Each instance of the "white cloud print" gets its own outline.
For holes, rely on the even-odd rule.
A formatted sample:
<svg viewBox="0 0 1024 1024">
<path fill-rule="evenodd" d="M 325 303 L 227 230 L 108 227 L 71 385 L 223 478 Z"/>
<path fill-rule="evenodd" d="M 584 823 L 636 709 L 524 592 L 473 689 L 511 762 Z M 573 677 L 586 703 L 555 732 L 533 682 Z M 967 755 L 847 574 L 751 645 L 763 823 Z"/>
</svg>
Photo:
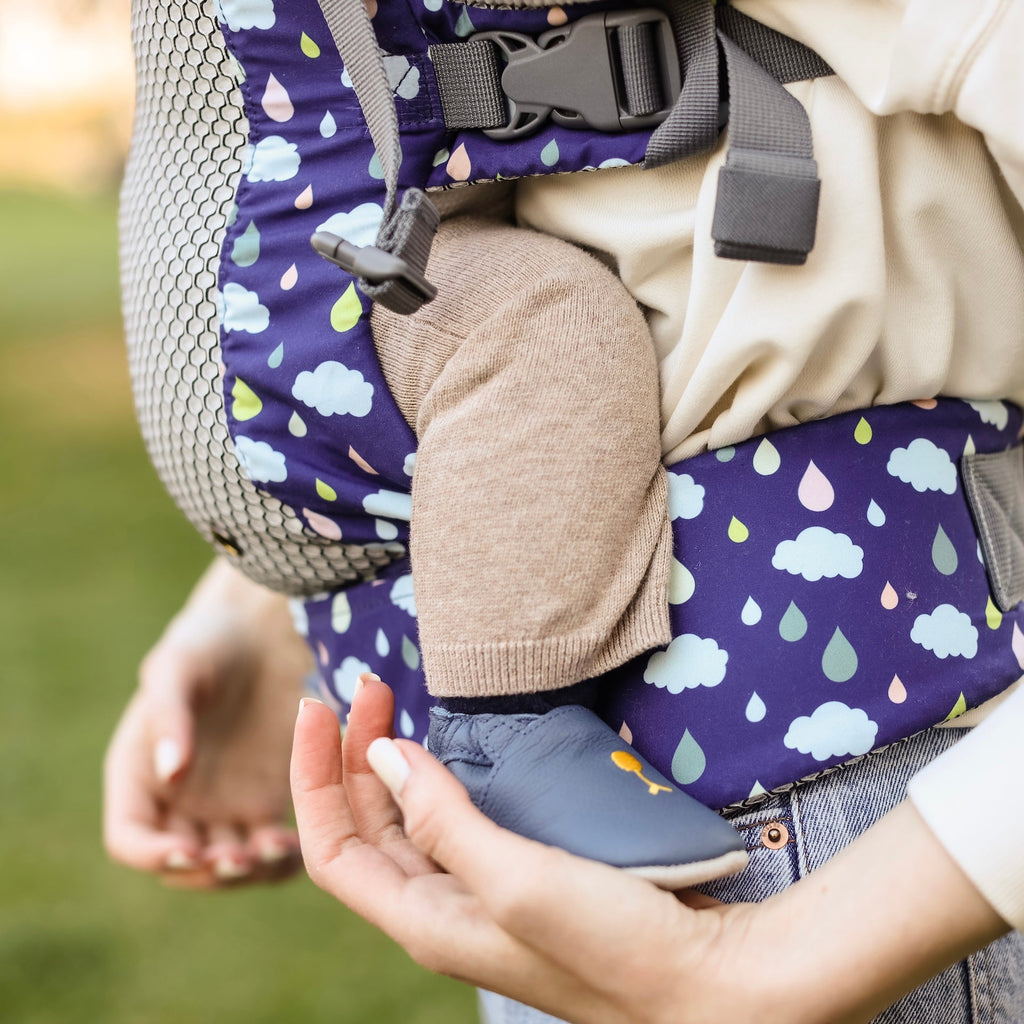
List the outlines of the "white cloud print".
<svg viewBox="0 0 1024 1024">
<path fill-rule="evenodd" d="M 956 657 L 974 658 L 977 653 L 978 643 L 978 631 L 967 614 L 960 611 L 950 604 L 941 604 L 930 614 L 921 614 L 916 618 L 910 634 L 912 641 L 932 652 L 941 660 L 951 656 Z"/>
<path fill-rule="evenodd" d="M 274 135 L 262 139 L 247 151 L 245 166 L 246 177 L 249 182 L 286 181 L 295 177 L 298 173 L 301 161 L 296 144 L 287 142 L 282 136 Z"/>
<path fill-rule="evenodd" d="M 345 657 L 333 674 L 334 690 L 339 698 L 346 703 L 351 703 L 354 695 L 356 681 L 361 674 L 372 671 L 370 665 L 353 656 Z"/>
<path fill-rule="evenodd" d="M 216 7 L 219 18 L 233 31 L 255 28 L 265 30 L 273 27 L 276 19 L 273 0 L 217 0 Z"/>
<path fill-rule="evenodd" d="M 393 585 L 389 596 L 392 603 L 406 612 L 411 616 L 415 618 L 417 614 L 412 578 L 411 574 L 404 574 L 397 579 Z"/>
<path fill-rule="evenodd" d="M 814 582 L 826 577 L 831 579 L 840 576 L 849 579 L 857 578 L 863 570 L 863 549 L 854 543 L 849 536 L 842 533 L 835 533 L 823 527 L 816 526 L 804 529 L 795 539 L 783 541 L 778 544 L 772 559 L 772 565 L 793 575 L 799 575 L 808 581 Z"/>
<path fill-rule="evenodd" d="M 411 495 L 407 493 L 385 490 L 381 490 L 363 497 L 363 506 L 367 514 L 378 517 L 408 521 L 411 519 Z"/>
<path fill-rule="evenodd" d="M 364 203 L 347 212 L 335 213 L 318 226 L 317 230 L 333 233 L 355 245 L 361 246 L 374 245 L 383 216 L 383 208 L 377 203 Z"/>
<path fill-rule="evenodd" d="M 1004 429 L 1008 422 L 1008 408 L 1003 402 L 994 400 L 980 400 L 978 401 L 967 401 L 968 405 L 977 412 L 983 422 L 993 425 L 998 429 Z"/>
<path fill-rule="evenodd" d="M 791 723 L 784 740 L 785 746 L 811 756 L 820 762 L 839 756 L 857 756 L 870 752 L 879 728 L 861 708 L 851 708 L 840 701 L 830 701 L 821 705 L 809 716 L 799 717 Z"/>
<path fill-rule="evenodd" d="M 285 455 L 277 451 L 268 443 L 237 435 L 234 442 L 235 451 L 245 473 L 253 483 L 270 482 L 281 482 L 287 479 L 287 473 Z"/>
<path fill-rule="evenodd" d="M 696 518 L 703 511 L 705 492 L 705 488 L 701 485 L 697 484 L 689 474 L 677 474 L 671 471 L 667 473 L 668 487 L 668 504 L 671 518 L 689 520 Z"/>
<path fill-rule="evenodd" d="M 918 492 L 935 491 L 951 494 L 955 493 L 957 482 L 956 469 L 948 453 L 926 438 L 916 438 L 905 448 L 897 448 L 892 451 L 886 468 L 889 474 L 914 487 Z"/>
<path fill-rule="evenodd" d="M 313 371 L 303 371 L 297 377 L 292 389 L 292 395 L 307 406 L 315 409 L 321 416 L 346 415 L 362 417 L 368 414 L 372 406 L 373 387 L 358 370 L 350 369 L 335 360 L 322 363 Z"/>
<path fill-rule="evenodd" d="M 231 282 L 224 286 L 221 296 L 221 312 L 224 328 L 229 331 L 236 330 L 254 334 L 264 331 L 269 325 L 269 309 L 261 304 L 258 294 L 245 288 L 239 284 Z"/>
<path fill-rule="evenodd" d="M 673 694 L 702 686 L 709 687 L 717 686 L 725 677 L 728 654 L 711 638 L 701 638 L 693 634 L 683 634 L 673 639 L 666 650 L 657 652 L 650 657 L 644 673 L 644 681 Z"/>
</svg>

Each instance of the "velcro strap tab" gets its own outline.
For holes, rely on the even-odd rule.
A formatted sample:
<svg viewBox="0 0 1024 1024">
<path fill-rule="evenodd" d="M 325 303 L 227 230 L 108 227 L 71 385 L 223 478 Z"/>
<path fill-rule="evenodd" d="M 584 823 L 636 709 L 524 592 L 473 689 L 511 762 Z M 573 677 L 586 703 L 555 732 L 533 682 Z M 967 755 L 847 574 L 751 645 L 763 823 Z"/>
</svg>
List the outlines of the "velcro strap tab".
<svg viewBox="0 0 1024 1024">
<path fill-rule="evenodd" d="M 1024 599 L 1024 446 L 1018 445 L 1003 452 L 967 454 L 959 462 L 966 494 L 980 538 L 987 574 L 995 602 L 1001 611 L 1009 612 Z"/>
<path fill-rule="evenodd" d="M 764 261 L 788 265 L 803 265 L 814 244 L 820 188 L 820 182 L 814 171 L 809 175 L 778 172 L 729 162 L 720 169 L 717 200 L 712 228 L 716 256 L 727 258 Z M 808 160 L 810 167 L 816 166 L 813 160 Z"/>
</svg>

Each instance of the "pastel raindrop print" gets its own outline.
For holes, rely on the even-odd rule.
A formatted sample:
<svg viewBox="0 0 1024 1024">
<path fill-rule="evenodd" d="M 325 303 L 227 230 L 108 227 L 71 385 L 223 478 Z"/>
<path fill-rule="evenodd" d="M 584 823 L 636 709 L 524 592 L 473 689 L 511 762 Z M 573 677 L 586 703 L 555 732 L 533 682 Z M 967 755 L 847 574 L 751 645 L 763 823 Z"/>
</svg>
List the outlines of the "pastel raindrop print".
<svg viewBox="0 0 1024 1024">
<path fill-rule="evenodd" d="M 695 593 L 695 580 L 689 569 L 675 558 L 671 563 L 668 591 L 668 602 L 673 605 L 685 604 Z"/>
<path fill-rule="evenodd" d="M 331 112 L 328 110 L 324 115 L 320 122 L 319 129 L 320 135 L 326 139 L 332 138 L 337 133 L 337 124 Z"/>
<path fill-rule="evenodd" d="M 448 159 L 446 166 L 446 172 L 451 179 L 458 181 L 467 181 L 472 173 L 472 164 L 464 142 L 459 144 Z"/>
<path fill-rule="evenodd" d="M 288 422 L 288 431 L 292 436 L 300 438 L 306 436 L 307 432 L 307 426 L 297 412 L 293 412 Z"/>
<path fill-rule="evenodd" d="M 731 519 L 728 530 L 728 538 L 735 543 L 744 543 L 749 537 L 749 530 L 746 525 L 734 516 Z"/>
<path fill-rule="evenodd" d="M 404 738 L 411 738 L 415 732 L 415 727 L 413 719 L 407 710 L 403 709 L 399 717 L 399 731 Z"/>
<path fill-rule="evenodd" d="M 272 351 L 267 360 L 268 366 L 274 369 L 278 368 L 282 364 L 284 353 L 284 346 L 282 342 Z"/>
<path fill-rule="evenodd" d="M 332 328 L 339 333 L 349 332 L 358 322 L 363 312 L 359 297 L 353 281 L 348 287 L 332 308 L 330 318 Z"/>
<path fill-rule="evenodd" d="M 794 602 L 791 600 L 779 623 L 779 634 L 782 639 L 788 642 L 797 642 L 805 636 L 808 626 L 805 616 Z"/>
<path fill-rule="evenodd" d="M 887 695 L 890 702 L 897 705 L 902 704 L 906 701 L 908 695 L 904 684 L 898 675 L 894 675 L 888 688 Z"/>
<path fill-rule="evenodd" d="M 858 662 L 856 652 L 841 630 L 837 627 L 822 655 L 822 670 L 827 678 L 834 682 L 846 682 L 856 673 Z"/>
<path fill-rule="evenodd" d="M 275 122 L 282 123 L 291 120 L 295 113 L 295 109 L 287 92 L 280 82 L 274 75 L 270 74 L 261 102 L 262 107 L 269 118 Z"/>
<path fill-rule="evenodd" d="M 403 635 L 401 646 L 401 655 L 404 663 L 409 669 L 414 671 L 418 669 L 420 664 L 420 654 L 418 648 L 408 636 Z"/>
<path fill-rule="evenodd" d="M 766 436 L 760 442 L 753 456 L 752 464 L 755 471 L 762 476 L 770 476 L 777 472 L 781 465 L 781 456 L 776 448 Z"/>
<path fill-rule="evenodd" d="M 317 59 L 320 55 L 321 51 L 318 45 L 306 32 L 302 32 L 300 38 L 300 48 L 302 53 L 307 57 L 311 59 Z"/>
<path fill-rule="evenodd" d="M 762 698 L 754 691 L 749 699 L 745 709 L 745 716 L 748 722 L 755 723 L 762 721 L 765 717 L 767 710 L 766 706 Z"/>
<path fill-rule="evenodd" d="M 694 783 L 703 775 L 706 768 L 706 756 L 704 751 L 688 729 L 686 729 L 676 748 L 671 763 L 671 773 L 676 782 L 684 786 Z"/>
<path fill-rule="evenodd" d="M 734 446 L 725 446 L 715 451 L 715 458 L 721 463 L 730 463 L 735 456 L 736 450 Z"/>
<path fill-rule="evenodd" d="M 875 527 L 880 527 L 885 525 L 886 517 L 882 508 L 878 505 L 876 501 L 872 499 L 869 504 L 867 512 L 867 519 L 870 524 Z"/>
<path fill-rule="evenodd" d="M 556 165 L 560 158 L 560 150 L 556 139 L 552 138 L 549 142 L 545 144 L 541 151 L 540 157 L 543 164 L 548 167 L 552 167 Z"/>
<path fill-rule="evenodd" d="M 293 263 L 285 272 L 280 279 L 280 286 L 282 290 L 289 291 L 294 287 L 298 280 L 298 274 L 297 265 Z"/>
<path fill-rule="evenodd" d="M 382 628 L 378 628 L 375 637 L 375 650 L 379 657 L 383 658 L 388 656 L 390 652 L 390 643 L 387 636 L 384 632 Z"/>
<path fill-rule="evenodd" d="M 348 452 L 349 457 L 360 469 L 369 474 L 374 475 L 378 475 L 376 471 L 350 444 Z"/>
<path fill-rule="evenodd" d="M 871 441 L 873 434 L 872 428 L 866 419 L 861 417 L 854 431 L 854 438 L 857 443 L 861 445 L 867 445 Z"/>
<path fill-rule="evenodd" d="M 232 390 L 232 416 L 236 421 L 245 422 L 254 418 L 262 411 L 263 405 L 261 400 L 241 378 L 236 377 Z"/>
<path fill-rule="evenodd" d="M 337 493 L 334 488 L 319 478 L 315 479 L 315 490 L 319 497 L 328 502 L 333 502 L 337 500 Z"/>
<path fill-rule="evenodd" d="M 474 33 L 475 27 L 469 15 L 467 7 L 463 6 L 455 27 L 456 36 L 463 38 Z"/>
<path fill-rule="evenodd" d="M 1011 641 L 1011 649 L 1021 669 L 1024 670 L 1024 634 L 1017 623 L 1014 622 Z"/>
<path fill-rule="evenodd" d="M 231 260 L 235 265 L 243 268 L 251 266 L 257 262 L 260 252 L 260 234 L 254 221 L 250 221 L 244 232 L 235 239 L 231 254 Z"/>
<path fill-rule="evenodd" d="M 898 606 L 899 600 L 898 594 L 890 582 L 887 581 L 882 591 L 880 599 L 881 606 L 887 610 L 893 610 Z"/>
<path fill-rule="evenodd" d="M 311 184 L 305 187 L 294 200 L 294 205 L 296 209 L 304 210 L 309 209 L 312 205 L 314 196 Z"/>
<path fill-rule="evenodd" d="M 368 172 L 370 177 L 376 180 L 384 180 L 384 173 L 379 155 L 375 152 L 371 158 L 368 167 Z"/>
<path fill-rule="evenodd" d="M 810 511 L 821 512 L 828 510 L 833 505 L 835 498 L 834 490 L 831 483 L 812 460 L 808 464 L 798 488 L 798 498 L 801 504 Z"/>
<path fill-rule="evenodd" d="M 350 627 L 352 622 L 352 609 L 347 594 L 343 590 L 334 595 L 331 605 L 331 628 L 337 634 L 346 634 Z"/>
<path fill-rule="evenodd" d="M 945 576 L 951 576 L 956 572 L 958 565 L 958 555 L 943 527 L 938 525 L 931 549 L 932 561 L 936 569 Z"/>
<path fill-rule="evenodd" d="M 619 737 L 626 743 L 631 745 L 633 742 L 633 736 L 632 731 L 626 722 L 624 720 L 618 732 Z"/>
<path fill-rule="evenodd" d="M 990 594 L 987 599 L 985 614 L 986 623 L 989 629 L 994 630 L 999 629 L 1003 617 L 1000 611 L 993 601 Z"/>
<path fill-rule="evenodd" d="M 328 539 L 337 541 L 342 539 L 342 532 L 340 527 L 334 520 L 312 510 L 303 508 L 303 512 L 311 529 L 318 534 Z"/>
<path fill-rule="evenodd" d="M 962 691 L 952 709 L 943 721 L 950 722 L 964 714 L 967 710 L 966 700 Z"/>
<path fill-rule="evenodd" d="M 970 456 L 976 454 L 976 447 L 972 436 L 969 433 L 963 449 L 963 456 Z"/>
<path fill-rule="evenodd" d="M 741 611 L 741 620 L 745 625 L 752 626 L 760 622 L 762 615 L 762 609 L 752 597 L 749 595 Z"/>
</svg>

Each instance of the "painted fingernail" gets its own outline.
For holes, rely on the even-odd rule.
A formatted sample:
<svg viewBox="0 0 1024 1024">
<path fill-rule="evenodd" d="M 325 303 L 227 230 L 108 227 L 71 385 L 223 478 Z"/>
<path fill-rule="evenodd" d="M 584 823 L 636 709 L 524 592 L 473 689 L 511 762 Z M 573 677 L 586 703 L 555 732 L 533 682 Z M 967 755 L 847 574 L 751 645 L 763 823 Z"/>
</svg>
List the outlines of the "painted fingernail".
<svg viewBox="0 0 1024 1024">
<path fill-rule="evenodd" d="M 196 870 L 199 866 L 198 861 L 186 853 L 182 850 L 174 850 L 169 853 L 165 860 L 165 868 L 174 871 L 179 871 Z"/>
<path fill-rule="evenodd" d="M 245 877 L 250 874 L 250 865 L 227 856 L 223 856 L 216 859 L 213 868 L 215 876 L 221 881 L 229 881 Z"/>
<path fill-rule="evenodd" d="M 395 796 L 400 795 L 411 771 L 409 765 L 394 742 L 381 736 L 372 742 L 367 749 L 366 756 L 371 767 L 377 776 Z"/>
<path fill-rule="evenodd" d="M 166 782 L 180 769 L 182 762 L 182 755 L 180 747 L 176 741 L 168 737 L 163 737 L 157 743 L 154 750 L 154 769 L 157 776 L 161 781 Z"/>
</svg>

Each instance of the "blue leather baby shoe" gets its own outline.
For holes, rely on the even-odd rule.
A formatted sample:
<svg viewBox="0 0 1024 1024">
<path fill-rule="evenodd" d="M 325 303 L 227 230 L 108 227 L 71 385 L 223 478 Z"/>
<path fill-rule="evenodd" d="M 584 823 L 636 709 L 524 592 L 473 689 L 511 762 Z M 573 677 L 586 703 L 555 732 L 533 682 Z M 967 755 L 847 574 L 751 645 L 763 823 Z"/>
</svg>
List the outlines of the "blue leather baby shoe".
<svg viewBox="0 0 1024 1024">
<path fill-rule="evenodd" d="M 743 839 L 724 819 L 667 781 L 590 709 L 570 704 L 542 714 L 457 714 L 437 707 L 430 710 L 429 750 L 465 785 L 474 804 L 494 822 L 523 836 L 633 872 L 666 889 L 678 889 L 742 870 L 748 860 Z"/>
</svg>

